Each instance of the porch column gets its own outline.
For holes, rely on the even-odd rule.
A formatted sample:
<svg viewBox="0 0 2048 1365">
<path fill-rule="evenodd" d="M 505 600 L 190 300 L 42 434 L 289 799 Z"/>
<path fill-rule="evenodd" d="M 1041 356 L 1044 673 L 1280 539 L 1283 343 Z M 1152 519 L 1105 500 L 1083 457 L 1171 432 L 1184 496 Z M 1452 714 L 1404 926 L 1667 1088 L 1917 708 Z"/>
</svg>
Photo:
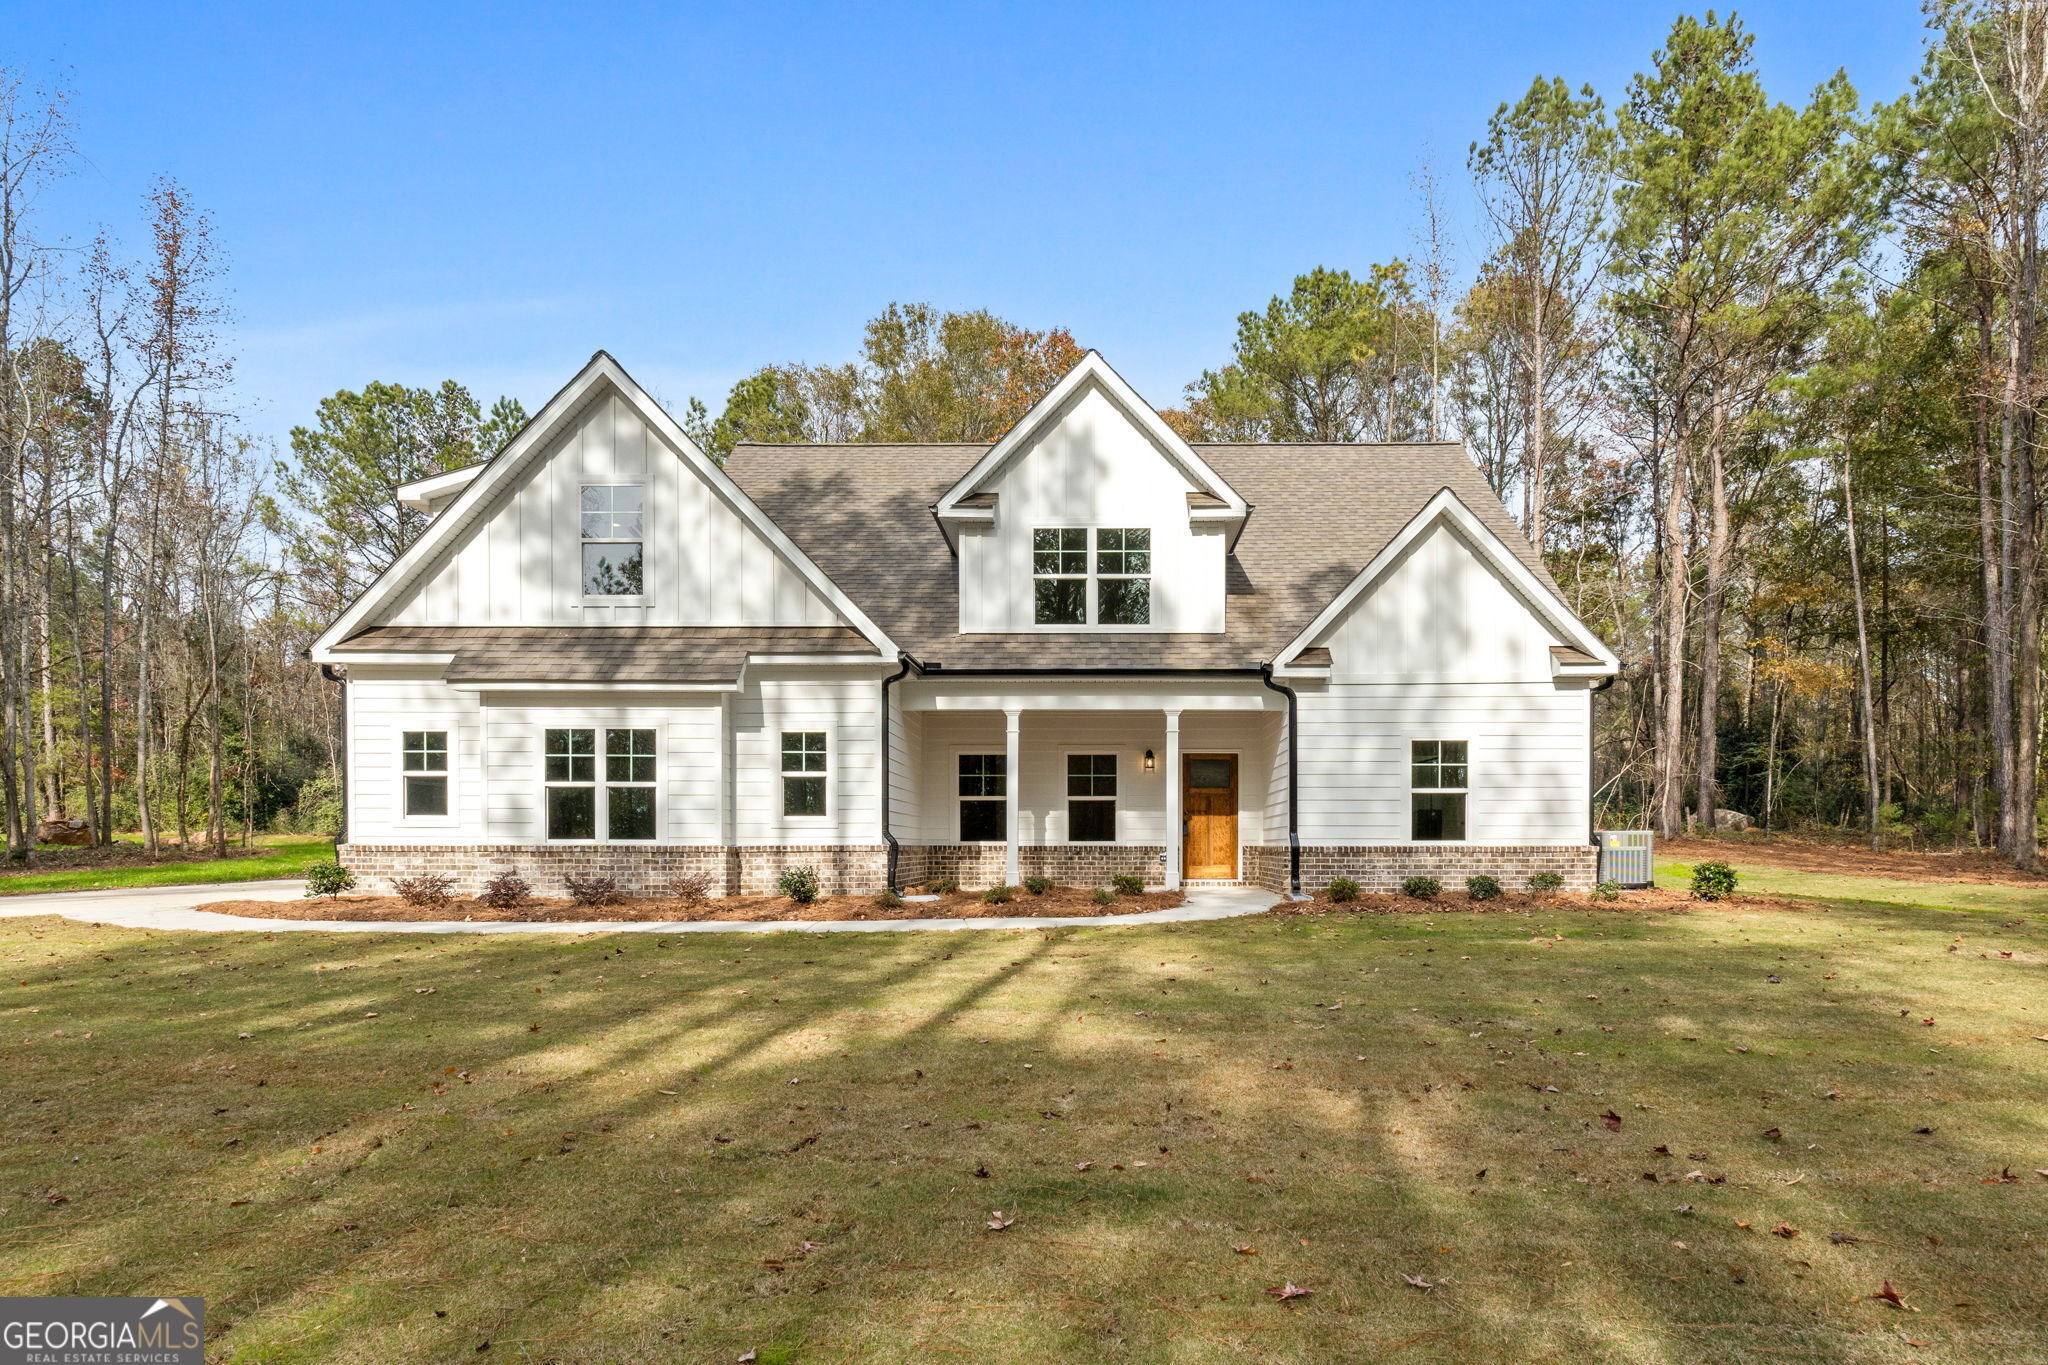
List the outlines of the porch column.
<svg viewBox="0 0 2048 1365">
<path fill-rule="evenodd" d="M 1006 708 L 1005 821 L 1006 839 L 1004 880 L 1006 885 L 1015 886 L 1021 881 L 1019 837 L 1020 737 L 1020 710 Z"/>
<path fill-rule="evenodd" d="M 1166 842 L 1164 884 L 1167 890 L 1178 890 L 1182 885 L 1183 852 L 1183 785 L 1181 777 L 1180 710 L 1166 710 L 1165 715 L 1165 741 L 1164 764 L 1166 788 Z"/>
</svg>

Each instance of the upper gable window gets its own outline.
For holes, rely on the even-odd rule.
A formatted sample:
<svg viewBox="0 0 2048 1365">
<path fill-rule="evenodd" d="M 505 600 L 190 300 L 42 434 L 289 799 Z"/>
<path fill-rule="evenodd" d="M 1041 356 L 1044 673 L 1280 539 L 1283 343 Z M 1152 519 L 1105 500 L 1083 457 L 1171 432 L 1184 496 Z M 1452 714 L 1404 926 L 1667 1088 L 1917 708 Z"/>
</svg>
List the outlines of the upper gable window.
<svg viewBox="0 0 2048 1365">
<path fill-rule="evenodd" d="M 1150 623 L 1151 549 L 1149 528 L 1043 528 L 1033 531 L 1034 622 L 1041 625 L 1143 626 Z"/>
<path fill-rule="evenodd" d="M 585 597 L 638 597 L 643 595 L 643 488 L 638 485 L 586 485 L 581 487 L 580 522 L 582 586 Z"/>
</svg>

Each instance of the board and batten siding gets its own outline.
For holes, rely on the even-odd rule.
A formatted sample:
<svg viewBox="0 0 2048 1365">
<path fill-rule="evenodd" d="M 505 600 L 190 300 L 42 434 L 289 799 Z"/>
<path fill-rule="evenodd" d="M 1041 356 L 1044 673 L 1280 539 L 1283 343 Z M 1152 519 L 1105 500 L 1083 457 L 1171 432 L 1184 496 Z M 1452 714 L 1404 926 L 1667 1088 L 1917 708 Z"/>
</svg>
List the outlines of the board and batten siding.
<svg viewBox="0 0 2048 1365">
<path fill-rule="evenodd" d="M 445 556 L 422 573 L 401 605 L 382 620 L 382 624 L 464 626 L 508 625 L 842 625 L 838 612 L 615 391 L 603 387 L 513 485 L 501 491 Z M 585 484 L 637 484 L 644 487 L 643 599 L 626 605 L 582 598 L 580 496 Z"/>
<path fill-rule="evenodd" d="M 1224 630 L 1226 537 L 1222 526 L 1191 524 L 1186 498 L 1194 486 L 1099 387 L 1085 389 L 985 486 L 998 497 L 994 526 L 962 525 L 959 546 L 961 633 L 1050 630 L 1034 624 L 1033 533 L 1037 528 L 1146 528 L 1152 532 L 1152 622 L 1146 627 L 1122 627 L 1115 633 L 1178 632 L 1214 633 Z"/>
<path fill-rule="evenodd" d="M 875 676 L 851 677 L 764 668 L 750 671 L 745 688 L 730 700 L 734 773 L 734 839 L 738 845 L 871 844 L 880 843 L 880 681 Z M 820 730 L 828 736 L 827 812 L 823 817 L 792 817 L 783 815 L 781 753 L 782 733 Z"/>
<path fill-rule="evenodd" d="M 1308 845 L 1400 844 L 1410 841 L 1410 742 L 1417 740 L 1462 740 L 1468 744 L 1467 844 L 1584 844 L 1589 838 L 1589 690 L 1586 681 L 1553 679 L 1549 649 L 1562 640 L 1449 522 L 1441 522 L 1425 534 L 1317 641 L 1331 650 L 1330 681 L 1299 687 L 1300 837 Z"/>
</svg>

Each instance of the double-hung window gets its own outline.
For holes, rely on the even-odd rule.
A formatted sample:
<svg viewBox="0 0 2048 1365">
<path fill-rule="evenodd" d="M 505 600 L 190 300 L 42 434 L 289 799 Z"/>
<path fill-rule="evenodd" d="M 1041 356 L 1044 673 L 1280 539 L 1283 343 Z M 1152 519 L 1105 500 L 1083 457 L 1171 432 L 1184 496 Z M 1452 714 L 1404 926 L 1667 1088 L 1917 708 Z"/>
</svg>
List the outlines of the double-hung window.
<svg viewBox="0 0 2048 1365">
<path fill-rule="evenodd" d="M 1416 841 L 1460 841 L 1466 838 L 1466 807 L 1468 776 L 1468 746 L 1466 741 L 1439 740 L 1416 740 L 1411 742 L 1411 838 Z"/>
<path fill-rule="evenodd" d="M 782 732 L 781 739 L 783 810 L 784 816 L 822 816 L 827 814 L 828 760 L 827 737 L 825 732 Z"/>
<path fill-rule="evenodd" d="M 1033 532 L 1033 572 L 1034 622 L 1041 625 L 1140 626 L 1150 624 L 1151 572 L 1150 529 L 1141 528 L 1039 528 Z"/>
<path fill-rule="evenodd" d="M 582 591 L 586 598 L 643 596 L 643 488 L 638 485 L 585 485 L 581 487 L 580 522 Z"/>
<path fill-rule="evenodd" d="M 1068 839 L 1072 842 L 1115 842 L 1116 836 L 1117 757 L 1113 754 L 1070 754 L 1067 759 Z"/>
<path fill-rule="evenodd" d="M 448 732 L 443 730 L 402 732 L 403 811 L 406 817 L 443 817 L 449 815 Z"/>
<path fill-rule="evenodd" d="M 544 731 L 544 778 L 546 831 L 548 839 L 571 841 L 650 841 L 656 838 L 656 731 L 650 728 L 551 728 Z M 599 762 L 600 735 L 603 749 L 602 767 Z"/>
<path fill-rule="evenodd" d="M 1001 842 L 1007 838 L 1007 759 L 1005 754 L 960 754 L 958 758 L 959 833 L 960 842 Z"/>
</svg>

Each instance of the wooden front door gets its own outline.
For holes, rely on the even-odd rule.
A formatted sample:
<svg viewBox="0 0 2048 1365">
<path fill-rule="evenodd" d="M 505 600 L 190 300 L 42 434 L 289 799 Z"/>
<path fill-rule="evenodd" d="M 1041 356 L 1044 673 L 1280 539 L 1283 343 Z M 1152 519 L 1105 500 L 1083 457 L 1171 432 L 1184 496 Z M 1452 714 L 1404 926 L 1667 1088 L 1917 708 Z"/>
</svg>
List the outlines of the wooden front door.
<svg viewBox="0 0 2048 1365">
<path fill-rule="evenodd" d="M 1183 812 L 1184 822 L 1183 877 L 1190 879 L 1235 879 L 1238 875 L 1238 763 L 1235 754 L 1188 754 L 1183 756 L 1184 772 Z"/>
</svg>

